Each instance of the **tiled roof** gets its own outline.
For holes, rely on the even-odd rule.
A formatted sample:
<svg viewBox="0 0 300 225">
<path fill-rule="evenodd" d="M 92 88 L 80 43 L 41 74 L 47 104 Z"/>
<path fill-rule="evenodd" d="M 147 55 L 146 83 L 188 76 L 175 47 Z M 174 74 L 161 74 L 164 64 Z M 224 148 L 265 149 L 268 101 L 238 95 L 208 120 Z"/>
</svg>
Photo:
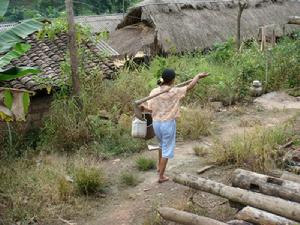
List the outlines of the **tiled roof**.
<svg viewBox="0 0 300 225">
<path fill-rule="evenodd" d="M 61 64 L 64 60 L 65 55 L 67 50 L 67 40 L 68 38 L 66 34 L 59 35 L 53 40 L 47 38 L 42 40 L 37 40 L 35 33 L 26 38 L 26 42 L 31 45 L 31 49 L 27 53 L 16 60 L 13 60 L 10 65 L 17 66 L 31 66 L 40 68 L 43 72 L 37 77 L 41 78 L 41 81 L 35 79 L 31 76 L 27 76 L 20 78 L 14 80 L 10 82 L 10 86 L 14 88 L 23 88 L 34 91 L 39 90 L 45 88 L 45 84 L 44 86 L 42 80 L 44 78 L 50 79 L 53 84 L 64 82 L 64 79 L 61 74 Z M 99 53 L 99 49 L 93 44 L 89 42 L 84 46 L 86 46 L 85 51 L 89 57 L 85 57 L 85 62 L 83 63 L 86 69 L 90 70 L 98 66 L 98 67 L 103 73 L 105 77 L 109 78 L 113 78 L 116 71 L 116 69 L 113 62 L 106 58 L 100 57 Z"/>
<path fill-rule="evenodd" d="M 97 33 L 106 31 L 111 32 L 115 30 L 116 30 L 117 26 L 121 21 L 123 18 L 123 14 L 107 14 L 109 15 L 105 15 L 85 16 L 79 16 L 75 17 L 75 22 L 83 25 L 87 25 L 90 26 L 93 33 Z"/>
</svg>

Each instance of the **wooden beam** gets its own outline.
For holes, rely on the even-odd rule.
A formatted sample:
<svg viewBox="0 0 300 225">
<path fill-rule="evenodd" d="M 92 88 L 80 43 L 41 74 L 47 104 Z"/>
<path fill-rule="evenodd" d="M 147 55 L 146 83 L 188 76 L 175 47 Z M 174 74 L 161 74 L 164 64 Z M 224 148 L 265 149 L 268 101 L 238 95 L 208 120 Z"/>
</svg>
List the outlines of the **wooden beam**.
<svg viewBox="0 0 300 225">
<path fill-rule="evenodd" d="M 192 188 L 202 191 L 208 192 L 228 199 L 234 202 L 240 203 L 244 205 L 247 205 L 267 211 L 296 221 L 300 221 L 300 204 L 293 202 L 288 201 L 280 198 L 269 196 L 258 193 L 256 193 L 246 190 L 229 186 L 213 181 L 184 173 L 178 175 L 174 178 L 174 182 L 179 183 Z"/>
<path fill-rule="evenodd" d="M 296 175 L 296 174 L 290 172 L 284 171 L 282 175 L 281 174 L 281 179 L 292 181 L 300 184 L 300 175 Z"/>
<path fill-rule="evenodd" d="M 287 219 L 283 217 L 272 214 L 265 211 L 261 210 L 251 207 L 248 206 L 243 209 L 236 214 L 235 218 L 256 224 L 265 225 L 281 225 L 279 224 L 286 225 L 300 225 L 298 222 Z"/>
<path fill-rule="evenodd" d="M 287 200 L 294 201 L 300 203 L 300 184 L 290 181 L 261 174 L 241 169 L 236 169 L 233 174 L 232 182 L 232 186 L 265 194 L 270 195 L 275 197 L 279 197 Z"/>
<path fill-rule="evenodd" d="M 226 225 L 225 223 L 212 219 L 206 217 L 200 216 L 190 213 L 183 211 L 178 210 L 171 208 L 165 207 L 161 207 L 163 208 L 159 208 L 158 211 L 161 217 L 169 221 L 172 221 L 180 224 L 187 225 Z"/>
</svg>

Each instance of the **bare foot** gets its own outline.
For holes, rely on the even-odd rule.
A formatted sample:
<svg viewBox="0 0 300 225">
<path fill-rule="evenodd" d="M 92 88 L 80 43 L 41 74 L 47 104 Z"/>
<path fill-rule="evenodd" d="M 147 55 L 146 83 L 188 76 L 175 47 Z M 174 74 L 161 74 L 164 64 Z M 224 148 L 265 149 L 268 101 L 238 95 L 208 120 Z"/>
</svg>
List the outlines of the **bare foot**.
<svg viewBox="0 0 300 225">
<path fill-rule="evenodd" d="M 164 177 L 159 179 L 158 182 L 158 183 L 162 183 L 168 181 L 169 179 L 169 177 L 164 176 Z"/>
</svg>

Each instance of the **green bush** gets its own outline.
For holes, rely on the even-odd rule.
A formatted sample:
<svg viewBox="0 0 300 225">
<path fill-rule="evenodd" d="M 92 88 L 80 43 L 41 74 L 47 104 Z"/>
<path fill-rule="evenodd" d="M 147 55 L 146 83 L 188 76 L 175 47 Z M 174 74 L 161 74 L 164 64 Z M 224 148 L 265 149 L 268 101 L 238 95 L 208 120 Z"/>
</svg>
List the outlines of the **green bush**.
<svg viewBox="0 0 300 225">
<path fill-rule="evenodd" d="M 95 193 L 102 190 L 104 188 L 105 182 L 104 176 L 103 172 L 99 169 L 95 167 L 82 167 L 76 169 L 74 174 L 75 178 L 75 182 L 79 192 L 85 195 L 87 195 Z"/>
<path fill-rule="evenodd" d="M 156 166 L 156 161 L 154 159 L 143 157 L 139 157 L 136 161 L 136 165 L 139 170 L 144 171 L 150 170 L 155 168 Z"/>
<path fill-rule="evenodd" d="M 138 179 L 137 175 L 131 172 L 123 172 L 121 175 L 120 179 L 122 184 L 124 184 L 128 186 L 135 186 L 139 183 L 139 179 Z"/>
</svg>

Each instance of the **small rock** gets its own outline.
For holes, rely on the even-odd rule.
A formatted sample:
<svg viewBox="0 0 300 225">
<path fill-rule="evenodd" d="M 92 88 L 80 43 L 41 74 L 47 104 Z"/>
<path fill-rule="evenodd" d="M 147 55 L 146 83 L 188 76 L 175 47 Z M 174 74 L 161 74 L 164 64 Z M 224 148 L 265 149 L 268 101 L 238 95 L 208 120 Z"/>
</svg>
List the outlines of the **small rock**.
<svg viewBox="0 0 300 225">
<path fill-rule="evenodd" d="M 218 112 L 220 112 L 223 107 L 223 103 L 221 102 L 215 101 L 217 102 L 211 102 L 210 104 L 213 110 L 214 110 Z"/>
<path fill-rule="evenodd" d="M 150 191 L 148 190 L 152 190 L 149 188 L 145 188 L 144 191 L 145 192 Z"/>
<path fill-rule="evenodd" d="M 65 177 L 66 181 L 70 182 L 71 183 L 75 182 L 74 181 L 74 179 L 70 176 L 66 175 Z"/>
</svg>

